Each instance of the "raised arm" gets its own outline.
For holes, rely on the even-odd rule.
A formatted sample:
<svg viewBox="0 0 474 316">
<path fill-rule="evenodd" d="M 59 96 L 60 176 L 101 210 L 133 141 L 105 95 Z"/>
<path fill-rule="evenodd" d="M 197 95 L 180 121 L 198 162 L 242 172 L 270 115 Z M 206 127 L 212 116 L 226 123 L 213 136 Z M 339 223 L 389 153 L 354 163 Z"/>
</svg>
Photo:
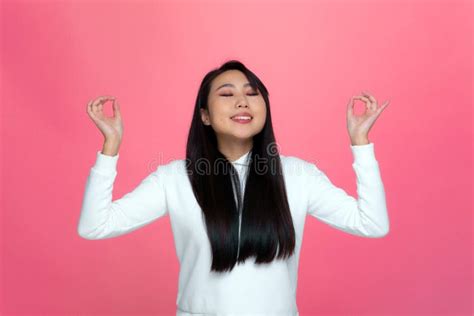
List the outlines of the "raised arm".
<svg viewBox="0 0 474 316">
<path fill-rule="evenodd" d="M 385 236 L 389 231 L 389 219 L 386 204 L 384 186 L 381 177 L 378 163 L 375 157 L 373 142 L 365 145 L 351 145 L 354 161 L 352 165 L 356 175 L 357 190 L 358 198 L 348 195 L 343 189 L 338 187 L 333 184 L 323 171 L 322 171 L 314 164 L 309 164 L 309 168 L 307 181 L 308 197 L 308 214 L 314 216 L 319 220 L 337 229 L 357 236 L 377 238 Z"/>
<path fill-rule="evenodd" d="M 131 191 L 119 199 L 112 201 L 113 186 L 117 175 L 116 167 L 119 155 L 111 156 L 105 155 L 98 151 L 95 164 L 91 169 L 86 183 L 78 227 L 78 234 L 85 239 L 104 239 L 119 236 L 131 232 L 152 222 L 168 213 L 165 190 L 165 181 L 163 171 L 164 166 L 160 166 L 145 178 Z"/>
<path fill-rule="evenodd" d="M 119 236 L 135 230 L 165 215 L 168 211 L 165 190 L 164 166 L 160 166 L 140 182 L 134 190 L 126 194 L 122 198 L 112 201 L 113 186 L 117 173 L 116 167 L 119 156 L 119 150 L 123 134 L 123 122 L 120 107 L 115 97 L 109 96 L 102 96 L 90 101 L 87 106 L 87 113 L 104 137 L 104 144 L 102 150 L 97 152 L 95 164 L 91 169 L 86 182 L 79 222 L 77 229 L 80 236 L 86 239 L 104 239 Z M 103 110 L 104 105 L 108 100 L 113 100 L 113 117 L 107 117 Z"/>
</svg>

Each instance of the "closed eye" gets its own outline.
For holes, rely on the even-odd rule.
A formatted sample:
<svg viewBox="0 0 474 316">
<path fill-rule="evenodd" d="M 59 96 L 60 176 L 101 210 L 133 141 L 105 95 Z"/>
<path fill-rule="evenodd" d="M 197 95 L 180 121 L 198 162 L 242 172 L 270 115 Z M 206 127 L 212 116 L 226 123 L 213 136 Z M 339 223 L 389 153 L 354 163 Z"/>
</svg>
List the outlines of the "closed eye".
<svg viewBox="0 0 474 316">
<path fill-rule="evenodd" d="M 219 96 L 226 96 L 224 97 L 232 96 L 232 94 L 222 94 Z M 253 93 L 251 94 L 247 94 L 251 96 L 256 96 L 260 94 L 258 93 Z"/>
</svg>

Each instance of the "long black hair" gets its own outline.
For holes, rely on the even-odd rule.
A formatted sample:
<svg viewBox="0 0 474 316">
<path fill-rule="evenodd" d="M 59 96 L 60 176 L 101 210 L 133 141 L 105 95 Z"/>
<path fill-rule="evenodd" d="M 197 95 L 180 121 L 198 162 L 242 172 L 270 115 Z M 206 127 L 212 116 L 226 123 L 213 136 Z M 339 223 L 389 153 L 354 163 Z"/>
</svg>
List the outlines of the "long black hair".
<svg viewBox="0 0 474 316">
<path fill-rule="evenodd" d="M 254 255 L 256 264 L 269 263 L 275 259 L 285 259 L 293 255 L 295 246 L 295 233 L 282 172 L 282 166 L 272 124 L 268 92 L 261 80 L 240 61 L 230 60 L 218 68 L 212 70 L 206 74 L 201 83 L 197 97 L 193 116 L 187 140 L 186 155 L 186 164 L 187 172 L 195 196 L 203 212 L 207 233 L 212 249 L 212 262 L 211 271 L 220 272 L 231 271 L 237 263 L 243 262 Z M 262 94 L 266 105 L 266 121 L 262 130 L 253 137 L 253 146 L 248 156 L 248 169 L 242 206 L 238 201 L 242 201 L 242 195 L 236 187 L 236 169 L 218 149 L 216 136 L 213 127 L 202 122 L 200 109 L 208 109 L 207 101 L 212 81 L 220 74 L 228 70 L 239 70 L 246 76 L 251 86 Z M 240 243 L 239 240 L 239 209 L 240 205 L 241 214 Z"/>
</svg>

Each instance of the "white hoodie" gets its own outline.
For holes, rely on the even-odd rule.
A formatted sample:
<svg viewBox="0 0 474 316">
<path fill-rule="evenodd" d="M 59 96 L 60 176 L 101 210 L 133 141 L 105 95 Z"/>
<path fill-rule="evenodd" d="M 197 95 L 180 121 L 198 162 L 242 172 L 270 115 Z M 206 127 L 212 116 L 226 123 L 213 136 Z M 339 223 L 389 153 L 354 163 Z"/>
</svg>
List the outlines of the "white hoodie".
<svg viewBox="0 0 474 316">
<path fill-rule="evenodd" d="M 78 226 L 78 234 L 85 239 L 105 239 L 129 233 L 162 217 L 169 215 L 177 255 L 180 263 L 179 282 L 176 316 L 197 316 L 201 315 L 238 316 L 295 316 L 299 315 L 296 300 L 298 264 L 306 215 L 311 215 L 334 228 L 356 236 L 378 238 L 385 236 L 390 229 L 384 188 L 374 150 L 374 143 L 350 146 L 354 160 L 352 166 L 356 176 L 358 199 L 353 197 L 332 183 L 316 164 L 293 156 L 280 155 L 288 199 L 296 234 L 295 254 L 286 260 L 276 260 L 266 265 L 255 265 L 253 259 L 247 259 L 245 263 L 236 265 L 230 273 L 219 274 L 210 272 L 212 254 L 201 209 L 195 198 L 186 173 L 185 160 L 175 160 L 159 166 L 140 182 L 135 189 L 112 202 L 113 185 L 117 174 L 116 167 L 119 155 L 110 156 L 97 152 L 96 160 L 87 179 Z M 232 162 L 242 180 L 249 152 Z M 241 181 L 243 193 L 245 181 Z"/>
</svg>

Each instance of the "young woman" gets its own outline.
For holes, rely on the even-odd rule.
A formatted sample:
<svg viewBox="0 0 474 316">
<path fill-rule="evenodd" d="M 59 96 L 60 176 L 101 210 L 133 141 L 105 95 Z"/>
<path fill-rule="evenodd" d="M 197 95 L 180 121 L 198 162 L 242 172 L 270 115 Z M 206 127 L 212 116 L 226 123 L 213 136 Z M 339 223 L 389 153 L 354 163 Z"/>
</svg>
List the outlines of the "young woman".
<svg viewBox="0 0 474 316">
<path fill-rule="evenodd" d="M 347 106 L 347 126 L 351 142 L 350 146 L 354 159 L 352 166 L 356 174 L 358 199 L 349 195 L 342 189 L 332 184 L 326 175 L 314 164 L 294 156 L 279 155 L 272 124 L 268 90 L 255 74 L 238 61 L 231 60 L 206 75 L 201 83 L 187 140 L 186 159 L 173 161 L 159 166 L 152 172 L 132 191 L 112 202 L 112 194 L 123 131 L 122 119 L 119 105 L 114 97 L 100 97 L 88 103 L 87 112 L 104 136 L 105 140 L 102 150 L 98 152 L 87 180 L 78 227 L 78 234 L 86 239 L 101 239 L 115 237 L 131 232 L 169 214 L 177 254 L 180 263 L 179 288 L 176 302 L 178 315 L 298 315 L 296 300 L 298 262 L 305 220 L 308 214 L 337 229 L 357 236 L 377 238 L 385 236 L 389 230 L 389 220 L 386 205 L 384 188 L 374 150 L 374 144 L 368 141 L 369 130 L 388 103 L 379 106 L 373 96 L 366 94 L 352 97 Z M 362 116 L 354 116 L 353 105 L 355 99 L 364 100 L 367 108 Z M 113 99 L 114 116 L 110 118 L 103 115 L 103 103 Z"/>
</svg>

